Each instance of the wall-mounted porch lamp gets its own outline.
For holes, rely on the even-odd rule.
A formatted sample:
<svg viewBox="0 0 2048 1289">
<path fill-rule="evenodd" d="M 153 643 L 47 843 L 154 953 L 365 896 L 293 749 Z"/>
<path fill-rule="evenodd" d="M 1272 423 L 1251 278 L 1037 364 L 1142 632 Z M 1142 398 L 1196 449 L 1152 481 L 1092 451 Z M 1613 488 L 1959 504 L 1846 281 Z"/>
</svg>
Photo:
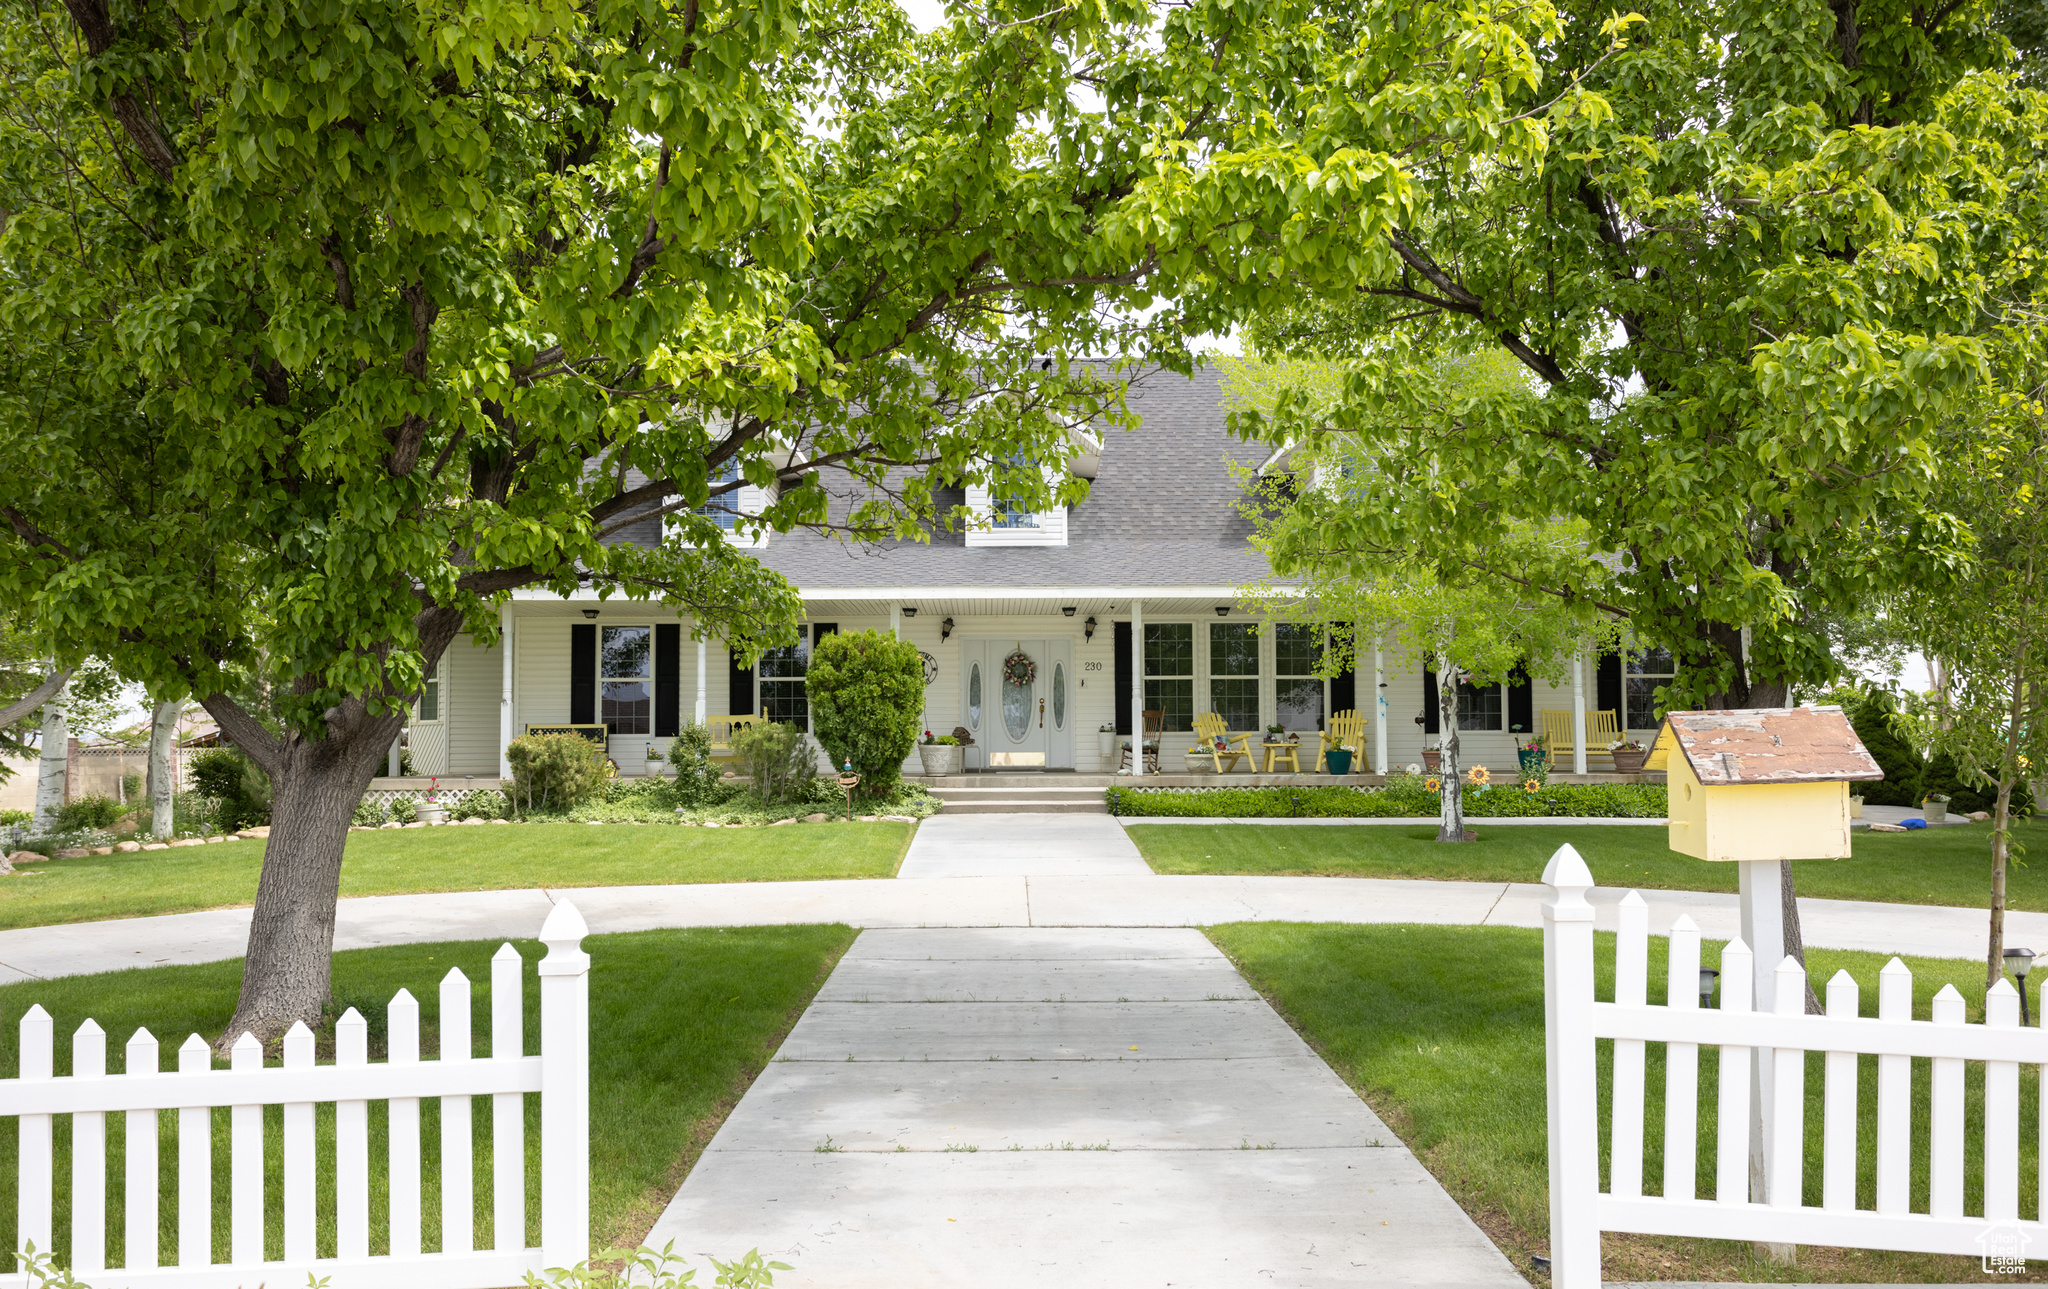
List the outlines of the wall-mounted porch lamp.
<svg viewBox="0 0 2048 1289">
<path fill-rule="evenodd" d="M 596 619 L 599 615 L 599 610 L 594 609 L 586 609 L 582 610 L 582 616 L 586 619 Z"/>
<path fill-rule="evenodd" d="M 954 618 L 947 617 L 942 620 L 941 627 L 941 638 L 942 642 L 948 638 L 954 628 Z"/>
<path fill-rule="evenodd" d="M 2022 1025 L 2030 1024 L 2026 983 L 2026 978 L 2036 955 L 2035 951 L 2028 948 L 2014 947 L 2003 950 L 2006 968 L 2014 973 L 2019 979 L 2019 990 L 2022 1013 Z"/>
<path fill-rule="evenodd" d="M 1084 621 L 1084 641 L 1091 640 L 1097 626 L 1097 621 L 1092 615 Z"/>
</svg>

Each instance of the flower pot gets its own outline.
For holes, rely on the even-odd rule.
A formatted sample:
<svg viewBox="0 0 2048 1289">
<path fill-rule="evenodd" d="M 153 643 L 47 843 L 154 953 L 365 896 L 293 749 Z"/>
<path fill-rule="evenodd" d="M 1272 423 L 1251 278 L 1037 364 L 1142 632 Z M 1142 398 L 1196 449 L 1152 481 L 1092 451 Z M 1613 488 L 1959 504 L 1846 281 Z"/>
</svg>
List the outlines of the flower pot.
<svg viewBox="0 0 2048 1289">
<path fill-rule="evenodd" d="M 1341 776 L 1350 774 L 1353 753 L 1347 748 L 1331 748 L 1325 754 L 1328 770 L 1331 775 Z"/>
<path fill-rule="evenodd" d="M 444 811 L 441 803 L 423 802 L 418 806 L 418 821 L 430 825 L 438 825 L 444 821 Z"/>
<path fill-rule="evenodd" d="M 1098 731 L 1098 747 L 1099 755 L 1106 764 L 1117 756 L 1117 735 L 1112 731 Z"/>
<path fill-rule="evenodd" d="M 1945 823 L 1948 802 L 1931 798 L 1923 801 L 1923 817 L 1929 825 Z"/>
<path fill-rule="evenodd" d="M 961 774 L 963 748 L 957 745 L 918 744 L 918 753 L 926 777 L 943 777 Z"/>
<path fill-rule="evenodd" d="M 1518 750 L 1518 759 L 1521 776 L 1525 779 L 1541 776 L 1546 770 L 1548 761 L 1548 753 L 1541 750 Z"/>
<path fill-rule="evenodd" d="M 1638 750 L 1616 749 L 1611 754 L 1617 774 L 1632 775 L 1641 773 L 1648 754 L 1647 750 Z"/>
<path fill-rule="evenodd" d="M 1216 767 L 1215 759 L 1211 752 L 1198 745 L 1185 750 L 1184 759 L 1185 771 L 1192 774 L 1213 773 Z"/>
<path fill-rule="evenodd" d="M 1432 773 L 1439 771 L 1441 764 L 1441 751 L 1437 749 L 1425 749 L 1422 754 L 1422 761 L 1425 772 Z"/>
<path fill-rule="evenodd" d="M 1863 798 L 1852 795 L 1849 799 L 1849 817 L 1853 819 L 1863 817 Z"/>
</svg>

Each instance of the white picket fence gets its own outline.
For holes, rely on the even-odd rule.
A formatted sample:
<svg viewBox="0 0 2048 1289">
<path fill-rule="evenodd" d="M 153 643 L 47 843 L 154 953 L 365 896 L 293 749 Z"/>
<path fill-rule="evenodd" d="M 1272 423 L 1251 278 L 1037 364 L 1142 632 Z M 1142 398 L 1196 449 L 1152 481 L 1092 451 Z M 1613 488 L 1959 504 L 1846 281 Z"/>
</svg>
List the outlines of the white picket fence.
<svg viewBox="0 0 2048 1289">
<path fill-rule="evenodd" d="M 1984 1025 L 1965 1025 L 1965 999 L 1949 984 L 1933 1000 L 1931 1021 L 1912 1020 L 1913 977 L 1896 957 L 1880 972 L 1878 1017 L 1860 1018 L 1858 985 L 1843 971 L 1827 983 L 1825 1016 L 1804 1015 L 1805 973 L 1790 956 L 1776 968 L 1773 1014 L 1751 1010 L 1751 950 L 1737 939 L 1723 948 L 1719 1008 L 1699 1007 L 1700 932 L 1689 917 L 1679 916 L 1668 933 L 1668 998 L 1662 1007 L 1647 1004 L 1648 906 L 1632 891 L 1620 903 L 1613 1003 L 1595 1001 L 1593 878 L 1576 851 L 1566 845 L 1549 861 L 1544 930 L 1552 1277 L 1557 1289 L 1598 1289 L 1601 1231 L 1978 1256 L 2031 1241 L 2037 1257 L 2048 1248 L 2048 1224 L 2020 1218 L 2019 1066 L 2048 1064 L 2048 1031 L 2020 1027 L 2019 994 L 2004 980 L 1989 992 Z M 1647 1043 L 1666 1044 L 1662 1193 L 1644 1193 L 1645 1061 Z M 1977 1214 L 1965 1213 L 1965 1064 L 1984 1062 L 1983 1203 Z M 1719 1048 L 1713 1197 L 1696 1196 L 1700 1047 Z M 1910 1212 L 1914 1057 L 1931 1058 L 1928 1135 L 1930 1212 Z M 1863 1055 L 1877 1058 L 1874 1208 L 1858 1208 L 1858 1062 Z M 1821 1205 L 1804 1204 L 1808 1052 L 1823 1052 L 1822 1135 Z M 1768 1194 L 1751 1201 L 1752 1050 L 1769 1052 L 1764 1162 Z M 1609 1183 L 1600 1189 L 1597 1041 L 1613 1039 Z M 2039 1195 L 2048 1196 L 2048 1140 L 2041 1141 Z M 2042 1078 L 2041 1128 L 2048 1129 L 2048 1077 Z"/>
<path fill-rule="evenodd" d="M 104 1030 L 89 1019 L 73 1035 L 73 1075 L 54 1078 L 51 1017 L 38 1005 L 21 1018 L 20 1078 L 0 1080 L 0 1116 L 19 1116 L 17 1248 L 52 1249 L 54 1117 L 72 1116 L 70 1269 L 93 1289 L 296 1287 L 321 1278 L 334 1289 L 489 1289 L 521 1283 L 526 1272 L 574 1266 L 588 1258 L 588 956 L 580 947 L 588 929 L 567 901 L 556 904 L 539 934 L 548 951 L 539 964 L 541 1055 L 524 1055 L 522 958 L 508 943 L 491 960 L 490 1056 L 473 1055 L 470 981 L 454 969 L 440 983 L 440 1058 L 419 1059 L 419 1002 L 402 988 L 387 1009 L 387 1061 L 368 1062 L 368 1023 L 351 1007 L 336 1025 L 334 1065 L 316 1065 L 314 1034 L 299 1023 L 284 1037 L 282 1067 L 265 1067 L 261 1046 L 248 1034 L 233 1047 L 229 1071 L 214 1070 L 206 1041 L 194 1034 L 179 1048 L 177 1072 L 161 1072 L 158 1040 L 143 1028 L 128 1039 L 124 1074 L 108 1073 Z M 421 1252 L 421 1099 L 440 1099 L 441 1251 Z M 369 1102 L 388 1102 L 388 1254 L 370 1255 Z M 125 1113 L 125 1266 L 107 1268 L 107 1115 Z M 160 1261 L 158 1115 L 160 1110 L 178 1111 L 176 1262 Z M 489 1097 L 492 1126 L 492 1247 L 475 1247 L 472 1101 Z M 230 1260 L 213 1263 L 213 1111 L 230 1106 Z M 528 1248 L 524 1094 L 540 1093 L 540 1248 Z M 337 1257 L 316 1257 L 318 1175 L 324 1165 L 332 1171 Z M 266 1261 L 266 1197 L 281 1190 L 283 1260 Z M 316 1103 L 335 1103 L 333 1159 L 316 1159 Z M 281 1168 L 266 1168 L 264 1111 L 282 1105 Z M 27 1275 L 0 1275 L 0 1289 L 29 1285 Z"/>
</svg>

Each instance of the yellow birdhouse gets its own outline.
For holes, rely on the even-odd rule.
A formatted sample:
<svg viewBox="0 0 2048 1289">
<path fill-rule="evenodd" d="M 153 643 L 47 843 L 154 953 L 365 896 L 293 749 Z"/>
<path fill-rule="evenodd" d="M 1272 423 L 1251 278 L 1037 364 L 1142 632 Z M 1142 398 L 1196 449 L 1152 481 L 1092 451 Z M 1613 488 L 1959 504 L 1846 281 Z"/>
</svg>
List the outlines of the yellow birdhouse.
<svg viewBox="0 0 2048 1289">
<path fill-rule="evenodd" d="M 1668 772 L 1670 849 L 1711 862 L 1849 857 L 1850 850 L 1849 782 L 1881 780 L 1884 776 L 1839 706 L 1668 713 L 1644 767 Z"/>
</svg>

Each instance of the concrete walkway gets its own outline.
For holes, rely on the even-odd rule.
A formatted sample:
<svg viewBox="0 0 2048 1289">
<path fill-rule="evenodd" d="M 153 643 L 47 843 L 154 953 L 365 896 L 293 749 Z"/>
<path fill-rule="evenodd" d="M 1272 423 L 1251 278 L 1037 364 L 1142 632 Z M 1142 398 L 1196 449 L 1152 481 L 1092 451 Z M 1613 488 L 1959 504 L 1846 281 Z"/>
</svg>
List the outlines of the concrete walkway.
<svg viewBox="0 0 2048 1289">
<path fill-rule="evenodd" d="M 648 1239 L 698 1255 L 730 1256 L 751 1247 L 794 1266 L 790 1282 L 844 1289 L 917 1289 L 922 1286 L 1167 1285 L 1523 1285 L 1523 1279 L 1392 1133 L 1294 1033 L 1197 930 L 895 929 L 865 931 L 707 1149 Z"/>
</svg>

